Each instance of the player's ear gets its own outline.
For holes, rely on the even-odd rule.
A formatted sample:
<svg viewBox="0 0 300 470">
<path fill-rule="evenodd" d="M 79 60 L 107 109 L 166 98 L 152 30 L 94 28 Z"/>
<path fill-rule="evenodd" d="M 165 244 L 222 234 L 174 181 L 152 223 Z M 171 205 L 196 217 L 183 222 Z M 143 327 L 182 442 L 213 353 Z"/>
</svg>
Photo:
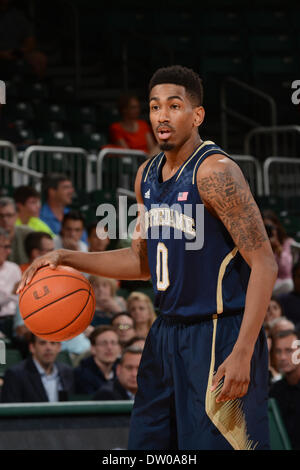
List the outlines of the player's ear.
<svg viewBox="0 0 300 470">
<path fill-rule="evenodd" d="M 205 111 L 203 107 L 204 106 L 198 106 L 194 108 L 194 123 L 195 127 L 198 127 L 203 123 L 205 115 Z"/>
</svg>

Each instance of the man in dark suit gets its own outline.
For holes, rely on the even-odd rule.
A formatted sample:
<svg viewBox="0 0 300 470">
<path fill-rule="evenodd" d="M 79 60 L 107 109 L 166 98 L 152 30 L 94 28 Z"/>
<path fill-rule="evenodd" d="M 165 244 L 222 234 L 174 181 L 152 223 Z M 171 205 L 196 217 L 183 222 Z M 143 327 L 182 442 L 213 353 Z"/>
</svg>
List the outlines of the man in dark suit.
<svg viewBox="0 0 300 470">
<path fill-rule="evenodd" d="M 3 403 L 32 402 L 54 402 L 67 400 L 69 394 L 74 392 L 74 375 L 72 367 L 62 363 L 56 362 L 57 355 L 60 351 L 61 347 L 60 343 L 47 341 L 32 335 L 29 346 L 31 356 L 20 363 L 13 366 L 6 371 L 4 378 L 4 383 L 1 393 L 1 400 Z"/>
<path fill-rule="evenodd" d="M 94 394 L 93 399 L 96 400 L 133 400 L 137 391 L 137 373 L 142 353 L 141 349 L 131 347 L 124 350 L 120 360 L 116 368 L 116 378 L 111 382 L 104 385 Z"/>
</svg>

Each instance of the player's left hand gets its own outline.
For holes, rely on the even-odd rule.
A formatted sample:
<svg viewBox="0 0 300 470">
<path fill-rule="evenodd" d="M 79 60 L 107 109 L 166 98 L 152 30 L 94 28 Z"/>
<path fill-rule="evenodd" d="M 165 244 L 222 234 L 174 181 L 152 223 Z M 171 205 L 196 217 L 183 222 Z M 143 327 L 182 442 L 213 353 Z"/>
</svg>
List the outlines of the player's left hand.
<svg viewBox="0 0 300 470">
<path fill-rule="evenodd" d="M 232 351 L 232 352 L 218 368 L 216 373 L 213 378 L 212 383 L 211 391 L 214 391 L 217 387 L 221 379 L 224 377 L 223 385 L 216 399 L 217 403 L 243 397 L 247 392 L 250 380 L 250 358 L 246 355 Z"/>
</svg>

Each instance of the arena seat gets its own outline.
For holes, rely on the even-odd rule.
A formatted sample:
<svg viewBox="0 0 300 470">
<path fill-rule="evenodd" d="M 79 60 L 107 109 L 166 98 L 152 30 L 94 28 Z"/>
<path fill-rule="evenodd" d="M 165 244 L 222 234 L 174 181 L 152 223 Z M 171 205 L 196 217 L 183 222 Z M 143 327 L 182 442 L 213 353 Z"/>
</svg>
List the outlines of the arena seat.
<svg viewBox="0 0 300 470">
<path fill-rule="evenodd" d="M 275 34 L 256 34 L 248 36 L 248 45 L 251 52 L 256 53 L 262 52 L 275 53 L 280 53 L 284 52 L 290 54 L 293 49 L 294 45 L 293 36 L 289 34 Z"/>
</svg>

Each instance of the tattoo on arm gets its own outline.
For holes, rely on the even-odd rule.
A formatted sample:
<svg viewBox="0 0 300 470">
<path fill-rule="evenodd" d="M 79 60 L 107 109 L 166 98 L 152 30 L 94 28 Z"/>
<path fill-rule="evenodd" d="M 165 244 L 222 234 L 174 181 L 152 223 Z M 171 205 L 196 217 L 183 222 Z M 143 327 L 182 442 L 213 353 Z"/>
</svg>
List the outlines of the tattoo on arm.
<svg viewBox="0 0 300 470">
<path fill-rule="evenodd" d="M 260 213 L 251 193 L 248 185 L 244 178 L 233 175 L 229 168 L 225 170 L 213 172 L 211 176 L 198 179 L 198 188 L 203 202 L 208 204 L 208 205 L 224 224 L 239 249 L 247 251 L 255 250 L 261 247 L 262 243 L 268 239 L 264 227 Z"/>
</svg>

